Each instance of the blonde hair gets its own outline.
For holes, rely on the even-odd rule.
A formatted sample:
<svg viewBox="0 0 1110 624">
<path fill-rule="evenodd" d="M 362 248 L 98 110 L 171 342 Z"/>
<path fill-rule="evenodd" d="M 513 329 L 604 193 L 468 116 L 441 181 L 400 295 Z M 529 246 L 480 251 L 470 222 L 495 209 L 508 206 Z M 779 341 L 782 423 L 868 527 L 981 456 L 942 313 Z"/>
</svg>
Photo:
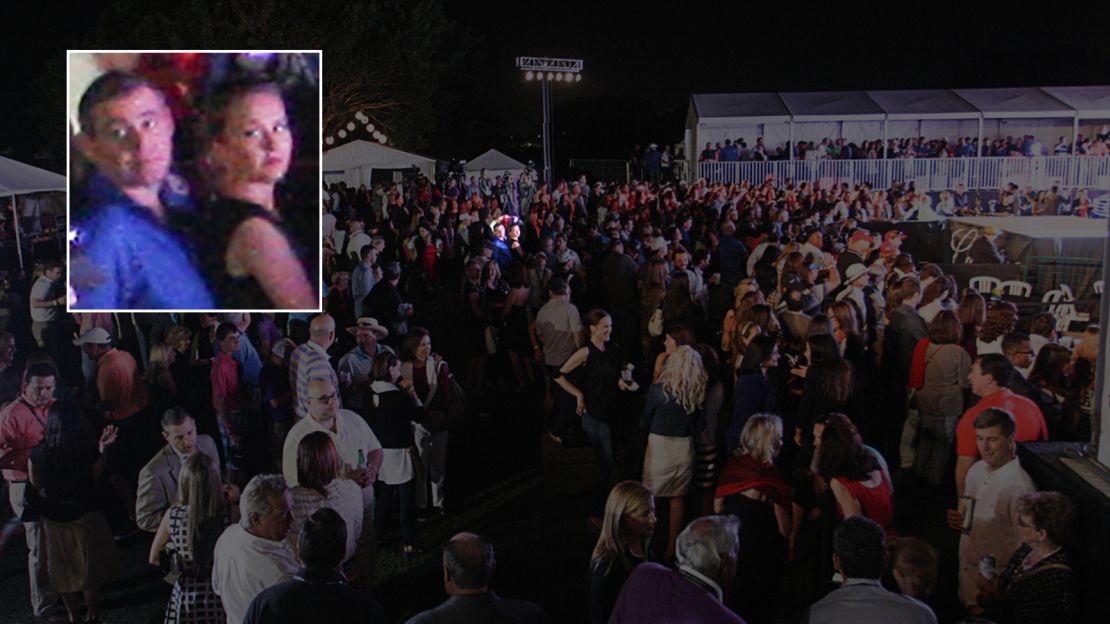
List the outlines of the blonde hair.
<svg viewBox="0 0 1110 624">
<path fill-rule="evenodd" d="M 745 424 L 741 434 L 739 445 L 734 453 L 738 456 L 747 455 L 764 463 L 771 463 L 780 451 L 783 432 L 783 422 L 777 415 L 766 413 L 759 413 L 751 416 Z"/>
<path fill-rule="evenodd" d="M 746 278 L 741 280 L 734 290 L 734 309 L 739 307 L 745 295 L 749 292 L 758 290 L 758 285 L 754 279 Z"/>
<path fill-rule="evenodd" d="M 614 563 L 619 562 L 626 569 L 631 567 L 626 555 L 628 548 L 628 540 L 623 521 L 625 517 L 638 514 L 651 507 L 654 495 L 653 491 L 641 482 L 629 480 L 617 483 L 610 492 L 605 507 L 601 532 L 591 556 L 591 567 L 604 564 L 606 575 L 612 570 Z M 648 539 L 642 546 L 646 552 Z"/>
<path fill-rule="evenodd" d="M 216 460 L 203 452 L 198 450 L 186 458 L 180 471 L 176 504 L 187 509 L 189 535 L 187 536 L 188 550 L 196 554 L 195 546 L 205 522 L 218 517 L 224 511 L 224 498 L 221 489 L 221 477 Z"/>
<path fill-rule="evenodd" d="M 147 372 L 153 374 L 155 371 L 167 369 L 168 365 L 167 361 L 168 357 L 168 351 L 173 348 L 164 343 L 155 343 L 150 348 L 148 363 Z"/>
<path fill-rule="evenodd" d="M 673 397 L 689 415 L 701 407 L 705 397 L 707 378 L 707 373 L 699 355 L 691 346 L 680 346 L 666 359 L 659 381 L 665 398 Z"/>
<path fill-rule="evenodd" d="M 1099 327 L 1096 325 L 1089 325 L 1083 333 L 1082 340 L 1075 348 L 1074 354 L 1078 358 L 1084 359 L 1094 363 L 1098 361 L 1099 339 Z"/>
<path fill-rule="evenodd" d="M 178 343 L 184 342 L 186 351 L 188 349 L 192 338 L 190 330 L 183 326 L 175 325 L 168 330 L 165 337 L 165 344 L 176 349 Z"/>
</svg>

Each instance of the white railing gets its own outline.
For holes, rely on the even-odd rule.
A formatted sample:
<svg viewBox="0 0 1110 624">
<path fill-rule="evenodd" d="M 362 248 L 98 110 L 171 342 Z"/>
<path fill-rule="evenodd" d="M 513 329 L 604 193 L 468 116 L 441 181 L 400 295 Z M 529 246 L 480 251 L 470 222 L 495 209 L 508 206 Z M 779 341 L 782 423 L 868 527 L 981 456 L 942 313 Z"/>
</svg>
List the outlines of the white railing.
<svg viewBox="0 0 1110 624">
<path fill-rule="evenodd" d="M 751 162 L 701 162 L 698 167 L 699 177 L 715 182 L 736 183 L 746 181 L 753 184 L 760 184 L 770 175 L 777 181 L 821 183 L 824 187 L 831 183 L 868 183 L 874 188 L 888 188 L 892 182 L 914 183 L 917 190 L 940 190 L 953 189 L 961 183 L 971 190 L 1000 189 L 1011 183 L 1041 189 L 1056 185 L 1066 188 L 1110 188 L 1110 157 L 1063 156 L 1059 157 L 996 157 L 974 158 L 869 160 L 818 160 Z"/>
</svg>

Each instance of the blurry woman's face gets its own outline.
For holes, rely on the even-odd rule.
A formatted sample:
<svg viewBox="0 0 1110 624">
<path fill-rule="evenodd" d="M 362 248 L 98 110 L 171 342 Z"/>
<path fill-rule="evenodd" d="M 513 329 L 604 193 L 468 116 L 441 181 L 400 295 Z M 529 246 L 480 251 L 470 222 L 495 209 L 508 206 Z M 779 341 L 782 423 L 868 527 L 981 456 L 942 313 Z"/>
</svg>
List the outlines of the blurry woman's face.
<svg viewBox="0 0 1110 624">
<path fill-rule="evenodd" d="M 416 356 L 418 360 L 423 361 L 429 357 L 431 352 L 431 341 L 430 336 L 424 336 L 416 349 Z"/>
<path fill-rule="evenodd" d="M 765 368 L 774 368 L 778 365 L 780 358 L 780 354 L 777 346 L 775 346 L 766 362 L 764 364 Z"/>
<path fill-rule="evenodd" d="M 590 327 L 591 334 L 596 337 L 600 338 L 604 343 L 609 341 L 612 330 L 612 320 L 609 316 L 605 316 L 594 325 Z"/>
<path fill-rule="evenodd" d="M 813 426 L 814 447 L 819 449 L 821 445 L 821 441 L 825 425 L 820 423 L 815 423 Z"/>
<path fill-rule="evenodd" d="M 285 107 L 280 95 L 263 91 L 256 91 L 237 98 L 228 105 L 224 130 L 215 138 L 208 155 L 228 180 L 236 182 L 275 184 L 285 176 L 291 164 L 293 142 Z"/>
<path fill-rule="evenodd" d="M 395 381 L 401 377 L 401 363 L 398 359 L 389 369 L 389 376 L 391 381 Z"/>
<path fill-rule="evenodd" d="M 624 527 L 632 537 L 646 539 L 653 536 L 656 524 L 656 520 L 654 502 L 650 501 L 648 506 L 638 512 L 624 515 Z"/>
</svg>

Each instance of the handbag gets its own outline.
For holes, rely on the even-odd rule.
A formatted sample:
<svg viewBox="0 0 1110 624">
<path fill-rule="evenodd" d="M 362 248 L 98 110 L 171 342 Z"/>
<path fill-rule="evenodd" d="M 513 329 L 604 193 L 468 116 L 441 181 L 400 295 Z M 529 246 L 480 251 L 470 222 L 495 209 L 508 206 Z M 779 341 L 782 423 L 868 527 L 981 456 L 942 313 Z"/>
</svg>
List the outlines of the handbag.
<svg viewBox="0 0 1110 624">
<path fill-rule="evenodd" d="M 449 375 L 449 396 L 444 425 L 445 430 L 457 429 L 469 419 L 471 413 L 469 404 L 462 386 L 458 382 L 453 375 Z"/>
<path fill-rule="evenodd" d="M 664 329 L 663 324 L 663 312 L 660 306 L 653 313 L 648 324 L 648 332 L 650 336 L 655 337 L 662 335 Z"/>
<path fill-rule="evenodd" d="M 499 335 L 498 328 L 493 325 L 489 325 L 485 327 L 484 335 L 485 347 L 488 355 L 494 355 L 497 353 L 499 340 L 500 336 Z"/>
</svg>

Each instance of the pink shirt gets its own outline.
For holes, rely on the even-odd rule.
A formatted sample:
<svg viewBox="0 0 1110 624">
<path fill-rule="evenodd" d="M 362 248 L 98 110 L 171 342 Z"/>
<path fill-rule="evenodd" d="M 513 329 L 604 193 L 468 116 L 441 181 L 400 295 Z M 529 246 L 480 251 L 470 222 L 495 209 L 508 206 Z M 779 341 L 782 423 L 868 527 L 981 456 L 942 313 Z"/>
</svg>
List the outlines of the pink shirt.
<svg viewBox="0 0 1110 624">
<path fill-rule="evenodd" d="M 236 360 L 228 354 L 221 351 L 216 354 L 210 374 L 212 393 L 213 407 L 218 410 L 222 403 L 228 413 L 242 410 L 242 402 L 240 396 L 240 386 Z"/>
<path fill-rule="evenodd" d="M 33 409 L 23 398 L 18 398 L 0 411 L 0 466 L 4 466 L 3 477 L 10 482 L 26 481 L 28 460 L 31 449 L 43 439 L 49 406 Z"/>
</svg>

